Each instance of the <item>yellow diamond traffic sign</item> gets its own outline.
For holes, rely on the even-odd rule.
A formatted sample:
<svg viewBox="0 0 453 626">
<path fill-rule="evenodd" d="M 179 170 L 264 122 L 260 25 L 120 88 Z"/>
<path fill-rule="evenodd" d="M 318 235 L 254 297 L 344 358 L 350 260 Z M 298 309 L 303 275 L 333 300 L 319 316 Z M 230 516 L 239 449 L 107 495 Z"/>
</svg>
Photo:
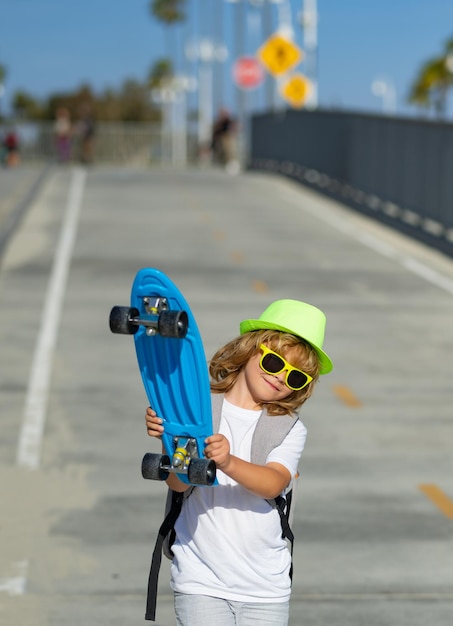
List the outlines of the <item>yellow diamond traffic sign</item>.
<svg viewBox="0 0 453 626">
<path fill-rule="evenodd" d="M 269 38 L 258 51 L 257 56 L 267 71 L 276 76 L 283 74 L 299 62 L 300 62 L 303 56 L 302 50 L 290 40 L 277 33 Z"/>
<path fill-rule="evenodd" d="M 293 107 L 298 108 L 302 107 L 306 101 L 311 89 L 311 83 L 306 77 L 301 74 L 294 74 L 289 80 L 285 82 L 281 90 L 281 94 Z"/>
</svg>

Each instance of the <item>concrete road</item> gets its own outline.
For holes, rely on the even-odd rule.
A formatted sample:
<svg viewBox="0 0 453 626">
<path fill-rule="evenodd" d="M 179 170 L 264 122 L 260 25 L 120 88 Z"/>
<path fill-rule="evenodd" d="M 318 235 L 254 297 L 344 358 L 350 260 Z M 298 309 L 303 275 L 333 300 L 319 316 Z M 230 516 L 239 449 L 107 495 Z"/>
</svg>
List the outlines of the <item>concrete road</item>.
<svg viewBox="0 0 453 626">
<path fill-rule="evenodd" d="M 54 168 L 4 251 L 0 268 L 0 427 L 0 622 L 6 626 L 128 626 L 144 624 L 145 593 L 150 555 L 163 510 L 164 486 L 140 478 L 142 453 L 159 448 L 144 432 L 146 399 L 138 374 L 132 339 L 109 333 L 108 314 L 114 304 L 128 304 L 131 282 L 139 267 L 158 266 L 178 284 L 194 310 L 209 358 L 217 347 L 237 334 L 239 320 L 259 314 L 273 299 L 288 297 L 309 301 L 326 311 L 328 321 L 325 348 L 336 364 L 332 374 L 323 378 L 314 396 L 303 408 L 301 416 L 309 431 L 297 493 L 294 529 L 296 537 L 291 626 L 450 626 L 453 613 L 453 359 L 453 261 L 284 179 L 253 173 L 231 177 L 220 171 L 94 168 Z M 174 625 L 167 561 L 162 571 L 156 625 Z"/>
</svg>

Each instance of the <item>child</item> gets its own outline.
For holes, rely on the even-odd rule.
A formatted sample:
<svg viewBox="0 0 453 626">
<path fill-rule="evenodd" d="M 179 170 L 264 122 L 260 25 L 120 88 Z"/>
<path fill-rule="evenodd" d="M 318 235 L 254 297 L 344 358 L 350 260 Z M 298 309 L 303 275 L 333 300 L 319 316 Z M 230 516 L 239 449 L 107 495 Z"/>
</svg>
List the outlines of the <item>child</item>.
<svg viewBox="0 0 453 626">
<path fill-rule="evenodd" d="M 266 501 L 283 493 L 296 475 L 306 436 L 306 428 L 297 418 L 296 411 L 312 394 L 319 375 L 332 371 L 332 362 L 322 349 L 326 321 L 323 312 L 308 304 L 293 300 L 279 300 L 271 304 L 258 319 L 245 320 L 240 325 L 240 335 L 218 350 L 210 362 L 211 394 L 224 394 L 219 430 L 206 440 L 205 456 L 216 463 L 219 486 L 196 488 L 185 501 L 175 526 L 176 538 L 172 548 L 174 555 L 171 567 L 171 586 L 174 591 L 177 626 L 198 626 L 209 623 L 219 626 L 287 626 L 289 612 L 291 555 L 283 538 L 279 513 Z M 262 441 L 273 437 L 269 452 L 261 465 L 252 461 L 255 429 Z M 164 429 L 163 422 L 151 407 L 146 412 L 147 431 L 150 436 L 159 438 Z M 166 484 L 180 493 L 189 487 L 171 473 Z M 265 415 L 268 421 L 264 431 L 256 426 Z M 282 423 L 287 423 L 279 440 L 274 438 Z"/>
</svg>

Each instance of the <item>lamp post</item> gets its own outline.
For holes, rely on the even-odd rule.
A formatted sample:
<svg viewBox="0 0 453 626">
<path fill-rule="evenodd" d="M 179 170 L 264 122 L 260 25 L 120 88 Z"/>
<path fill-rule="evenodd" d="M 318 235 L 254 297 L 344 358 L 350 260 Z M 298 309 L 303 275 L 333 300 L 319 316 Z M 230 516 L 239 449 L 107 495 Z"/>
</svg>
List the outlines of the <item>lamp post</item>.
<svg viewBox="0 0 453 626">
<path fill-rule="evenodd" d="M 314 109 L 318 107 L 318 23 L 317 0 L 303 0 L 303 8 L 299 16 L 299 20 L 303 30 L 303 47 L 305 55 L 305 60 L 306 74 L 311 84 L 310 92 L 306 102 L 306 108 Z"/>
<path fill-rule="evenodd" d="M 4 84 L 7 73 L 6 69 L 0 62 L 0 121 L 2 118 L 2 100 L 5 94 L 5 88 Z"/>
<path fill-rule="evenodd" d="M 157 103 L 162 105 L 162 117 L 161 150 L 163 163 L 167 161 L 174 165 L 186 166 L 187 162 L 187 105 L 186 96 L 187 92 L 195 90 L 194 80 L 186 76 L 181 75 L 172 77 L 159 87 L 152 90 L 151 95 L 152 100 Z"/>
<path fill-rule="evenodd" d="M 225 45 L 214 43 L 211 39 L 203 38 L 198 41 L 192 42 L 186 45 L 185 50 L 186 57 L 191 61 L 198 61 L 198 139 L 200 148 L 210 142 L 211 136 L 213 120 L 213 64 L 216 62 L 223 62 L 227 59 L 228 53 Z"/>
<path fill-rule="evenodd" d="M 380 78 L 373 81 L 371 87 L 373 94 L 382 99 L 382 110 L 384 114 L 393 115 L 396 113 L 397 106 L 396 99 L 396 90 L 392 81 L 387 78 Z"/>
</svg>

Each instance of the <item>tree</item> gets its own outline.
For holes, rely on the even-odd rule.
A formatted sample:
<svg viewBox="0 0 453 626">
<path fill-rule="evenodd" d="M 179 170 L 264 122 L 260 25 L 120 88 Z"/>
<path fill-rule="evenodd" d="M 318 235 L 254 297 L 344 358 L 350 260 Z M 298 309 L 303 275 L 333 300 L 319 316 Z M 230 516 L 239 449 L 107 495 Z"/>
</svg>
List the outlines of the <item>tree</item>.
<svg viewBox="0 0 453 626">
<path fill-rule="evenodd" d="M 42 107 L 38 101 L 31 95 L 24 91 L 20 90 L 15 93 L 13 97 L 12 104 L 13 111 L 16 117 L 31 120 L 38 120 L 42 118 L 43 112 Z"/>
<path fill-rule="evenodd" d="M 171 25 L 178 22 L 184 21 L 185 17 L 184 9 L 185 7 L 185 0 L 151 0 L 150 7 L 151 14 L 166 25 Z"/>
<path fill-rule="evenodd" d="M 58 108 L 63 107 L 69 110 L 73 120 L 78 120 L 82 115 L 83 110 L 88 107 L 97 121 L 145 122 L 159 120 L 158 112 L 149 101 L 149 93 L 147 83 L 130 79 L 126 79 L 118 91 L 108 88 L 102 93 L 96 95 L 89 85 L 83 85 L 73 92 L 51 94 L 43 107 L 42 118 L 48 120 L 54 119 Z"/>
<path fill-rule="evenodd" d="M 170 60 L 166 59 L 160 59 L 155 62 L 150 71 L 148 79 L 148 83 L 150 88 L 152 89 L 161 87 L 166 82 L 170 80 L 173 76 L 173 66 Z"/>
<path fill-rule="evenodd" d="M 101 93 L 95 93 L 89 84 L 82 85 L 73 91 L 52 93 L 45 99 L 41 101 L 35 98 L 30 94 L 22 90 L 17 91 L 13 96 L 12 105 L 15 116 L 24 120 L 37 121 L 50 121 L 55 119 L 57 108 L 64 107 L 69 111 L 72 120 L 76 121 L 82 117 L 84 110 L 89 109 L 98 121 L 151 122 L 157 122 L 160 118 L 160 111 L 151 103 L 149 94 L 151 75 L 143 81 L 128 79 L 117 89 L 107 88 Z M 172 76 L 171 64 L 167 62 L 162 65 L 158 64 L 153 80 L 158 80 L 158 76 Z"/>
<path fill-rule="evenodd" d="M 166 26 L 167 40 L 166 45 L 169 57 L 173 56 L 174 60 L 179 48 L 175 40 L 173 43 L 170 39 L 170 34 L 175 32 L 173 26 L 184 21 L 186 16 L 184 11 L 186 4 L 186 0 L 150 0 L 149 8 L 150 8 L 151 15 Z"/>
<path fill-rule="evenodd" d="M 121 91 L 118 96 L 121 113 L 121 121 L 127 122 L 134 121 L 149 121 L 156 118 L 156 113 L 150 104 L 149 97 L 149 93 L 147 87 L 142 83 L 128 78 L 123 84 Z"/>
<path fill-rule="evenodd" d="M 96 99 L 89 84 L 83 84 L 75 92 L 59 93 L 55 93 L 51 94 L 43 108 L 43 118 L 49 120 L 55 119 L 56 114 L 58 109 L 62 107 L 68 109 L 73 120 L 78 118 L 82 107 L 87 105 L 94 109 Z"/>
<path fill-rule="evenodd" d="M 453 39 L 449 39 L 446 44 L 443 53 L 439 56 L 426 61 L 422 66 L 412 85 L 409 96 L 409 102 L 418 106 L 429 109 L 433 108 L 437 115 L 444 117 L 446 113 L 448 93 L 453 84 L 453 69 L 452 65 L 453 51 Z"/>
</svg>

